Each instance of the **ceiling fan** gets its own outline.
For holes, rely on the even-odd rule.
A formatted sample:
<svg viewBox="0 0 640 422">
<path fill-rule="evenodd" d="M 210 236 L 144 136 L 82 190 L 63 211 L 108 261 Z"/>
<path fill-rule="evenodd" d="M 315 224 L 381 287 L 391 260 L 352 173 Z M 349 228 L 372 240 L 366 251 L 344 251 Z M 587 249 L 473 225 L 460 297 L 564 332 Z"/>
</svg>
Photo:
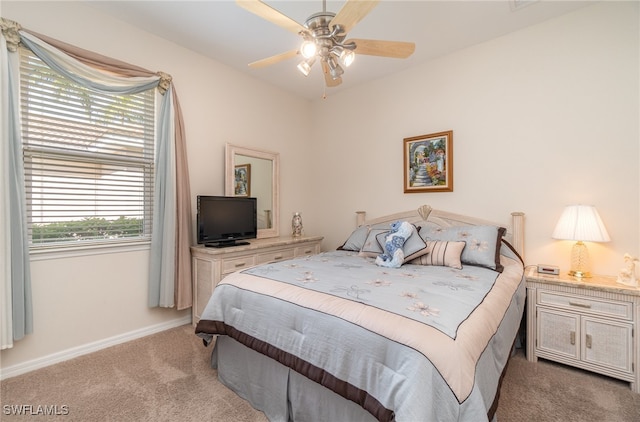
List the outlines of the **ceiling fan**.
<svg viewBox="0 0 640 422">
<path fill-rule="evenodd" d="M 316 61 L 320 61 L 326 85 L 331 88 L 342 83 L 343 66 L 348 67 L 353 61 L 357 54 L 396 58 L 407 58 L 415 51 L 415 44 L 411 42 L 384 41 L 365 39 L 350 39 L 345 41 L 347 33 L 359 22 L 378 4 L 379 0 L 364 1 L 360 0 L 348 0 L 337 14 L 326 11 L 326 0 L 323 0 L 323 11 L 311 15 L 302 25 L 261 1 L 257 0 L 236 0 L 239 6 L 289 31 L 301 36 L 303 40 L 299 49 L 287 51 L 249 64 L 251 68 L 260 68 L 280 62 L 301 55 L 303 59 L 296 67 L 307 77 Z"/>
</svg>

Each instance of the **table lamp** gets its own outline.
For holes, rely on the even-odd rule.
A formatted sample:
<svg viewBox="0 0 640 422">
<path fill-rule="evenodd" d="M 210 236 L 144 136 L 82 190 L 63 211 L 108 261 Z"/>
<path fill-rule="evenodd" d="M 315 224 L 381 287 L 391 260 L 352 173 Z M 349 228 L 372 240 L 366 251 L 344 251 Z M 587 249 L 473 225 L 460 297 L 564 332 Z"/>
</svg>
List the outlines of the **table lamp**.
<svg viewBox="0 0 640 422">
<path fill-rule="evenodd" d="M 560 240 L 574 240 L 578 242 L 572 247 L 571 260 L 571 268 L 568 275 L 583 278 L 591 277 L 589 257 L 587 246 L 583 242 L 587 241 L 594 242 L 609 242 L 610 238 L 604 225 L 595 207 L 586 205 L 573 205 L 565 207 L 552 235 L 552 238 Z"/>
</svg>

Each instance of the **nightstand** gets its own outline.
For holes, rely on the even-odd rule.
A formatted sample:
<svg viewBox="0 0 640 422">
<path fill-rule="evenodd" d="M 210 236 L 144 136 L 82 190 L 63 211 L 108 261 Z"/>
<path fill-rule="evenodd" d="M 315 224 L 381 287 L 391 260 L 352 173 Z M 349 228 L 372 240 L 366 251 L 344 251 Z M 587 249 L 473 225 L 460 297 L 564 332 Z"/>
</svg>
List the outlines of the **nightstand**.
<svg viewBox="0 0 640 422">
<path fill-rule="evenodd" d="M 572 277 L 565 273 L 558 275 L 539 274 L 534 267 L 526 271 L 527 303 L 527 360 L 534 362 L 542 358 L 581 368 L 630 382 L 631 390 L 640 394 L 640 372 L 638 368 L 640 360 L 640 338 L 638 331 L 640 316 L 640 288 L 629 287 L 616 283 L 616 277 L 598 276 L 582 279 Z"/>
</svg>

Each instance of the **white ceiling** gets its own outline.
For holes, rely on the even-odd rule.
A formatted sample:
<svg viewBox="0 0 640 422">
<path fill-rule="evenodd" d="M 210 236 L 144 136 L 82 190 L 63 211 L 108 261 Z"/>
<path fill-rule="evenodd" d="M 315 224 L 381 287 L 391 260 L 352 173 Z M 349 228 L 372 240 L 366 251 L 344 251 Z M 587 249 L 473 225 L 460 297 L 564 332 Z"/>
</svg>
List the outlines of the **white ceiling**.
<svg viewBox="0 0 640 422">
<path fill-rule="evenodd" d="M 335 88 L 327 88 L 326 95 L 403 70 L 449 53 L 567 13 L 589 4 L 594 1 L 524 0 L 473 0 L 469 1 L 447 0 L 443 1 L 423 0 L 419 1 L 383 0 L 346 37 L 415 42 L 416 50 L 409 59 L 396 59 L 358 55 L 352 66 L 345 71 L 342 84 Z M 295 58 L 261 69 L 249 69 L 247 63 L 298 48 L 300 41 L 299 37 L 241 8 L 233 0 L 197 1 L 101 1 L 91 0 L 90 5 L 110 15 L 267 82 L 307 99 L 319 99 L 323 94 L 324 82 L 319 65 L 315 65 L 310 75 L 306 78 L 295 68 L 298 62 Z M 267 4 L 302 24 L 312 14 L 323 10 L 322 0 L 300 0 L 296 1 L 266 0 Z M 326 1 L 326 10 L 337 13 L 345 1 Z"/>
</svg>

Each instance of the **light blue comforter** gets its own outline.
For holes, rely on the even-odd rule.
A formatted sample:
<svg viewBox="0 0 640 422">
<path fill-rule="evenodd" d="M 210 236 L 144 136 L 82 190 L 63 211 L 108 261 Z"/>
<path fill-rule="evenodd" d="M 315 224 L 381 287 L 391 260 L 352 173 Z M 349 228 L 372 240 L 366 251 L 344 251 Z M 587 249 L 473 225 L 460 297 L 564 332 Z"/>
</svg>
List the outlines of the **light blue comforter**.
<svg viewBox="0 0 640 422">
<path fill-rule="evenodd" d="M 501 274 L 488 269 L 466 265 L 461 271 L 446 267 L 406 265 L 396 269 L 376 266 L 371 258 L 364 258 L 352 252 L 336 251 L 252 268 L 228 276 L 217 286 L 197 328 L 197 334 L 209 342 L 214 335 L 228 335 L 298 371 L 330 388 L 335 385 L 362 392 L 376 404 L 364 399 L 360 404 L 381 420 L 390 419 L 412 421 L 487 421 L 487 413 L 494 400 L 502 371 L 508 359 L 524 307 L 523 265 L 517 257 L 505 250 L 501 258 L 505 269 Z M 316 376 L 318 368 L 324 375 Z"/>
</svg>

